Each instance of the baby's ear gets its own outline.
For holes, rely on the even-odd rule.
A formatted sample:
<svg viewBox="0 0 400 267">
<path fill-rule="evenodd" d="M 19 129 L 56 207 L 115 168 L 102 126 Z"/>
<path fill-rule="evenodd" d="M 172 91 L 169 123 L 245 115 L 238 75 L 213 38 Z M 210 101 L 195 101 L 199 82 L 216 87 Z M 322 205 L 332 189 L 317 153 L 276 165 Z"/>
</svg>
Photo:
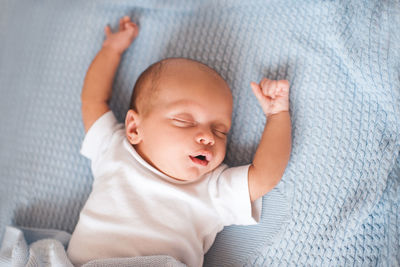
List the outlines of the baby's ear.
<svg viewBox="0 0 400 267">
<path fill-rule="evenodd" d="M 140 143 L 141 142 L 141 138 L 138 133 L 138 127 L 140 122 L 140 118 L 138 113 L 134 110 L 130 109 L 127 113 L 125 121 L 125 126 L 126 136 L 128 140 L 132 145 L 136 145 Z"/>
</svg>

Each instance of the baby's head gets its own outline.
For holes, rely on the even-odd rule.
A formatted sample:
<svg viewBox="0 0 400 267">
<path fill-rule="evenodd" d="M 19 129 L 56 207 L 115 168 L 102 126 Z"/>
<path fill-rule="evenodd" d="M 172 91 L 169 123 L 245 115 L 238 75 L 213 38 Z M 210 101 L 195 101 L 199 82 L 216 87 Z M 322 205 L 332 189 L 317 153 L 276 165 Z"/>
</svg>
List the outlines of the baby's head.
<svg viewBox="0 0 400 267">
<path fill-rule="evenodd" d="M 232 105 L 232 96 L 229 86 L 217 72 L 203 64 L 192 60 L 181 58 L 169 58 L 153 64 L 141 75 L 136 83 L 132 97 L 131 109 L 128 111 L 125 122 L 127 139 L 135 148 L 139 155 L 151 165 L 168 176 L 180 180 L 194 180 L 213 170 L 223 161 L 226 151 L 227 134 L 231 126 Z"/>
</svg>

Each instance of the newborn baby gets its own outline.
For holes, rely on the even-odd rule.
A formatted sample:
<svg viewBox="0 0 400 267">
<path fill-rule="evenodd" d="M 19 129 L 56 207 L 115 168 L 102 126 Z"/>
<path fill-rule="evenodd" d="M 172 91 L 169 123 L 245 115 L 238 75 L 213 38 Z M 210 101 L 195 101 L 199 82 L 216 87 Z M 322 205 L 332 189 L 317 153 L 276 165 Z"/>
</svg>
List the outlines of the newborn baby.
<svg viewBox="0 0 400 267">
<path fill-rule="evenodd" d="M 92 191 L 82 211 L 68 247 L 68 254 L 72 262 L 79 266 L 94 259 L 156 255 L 169 255 L 189 266 L 202 266 L 204 255 L 212 245 L 217 234 L 225 226 L 234 224 L 247 225 L 258 223 L 260 217 L 262 196 L 274 188 L 281 178 L 288 162 L 291 148 L 291 127 L 289 109 L 289 85 L 287 81 L 272 81 L 264 78 L 259 84 L 250 84 L 267 118 L 267 123 L 252 164 L 230 168 L 222 163 L 226 153 L 227 135 L 231 127 L 232 97 L 229 86 L 217 72 L 200 62 L 183 58 L 168 58 L 153 64 L 141 74 L 134 87 L 130 108 L 126 115 L 125 124 L 118 123 L 108 105 L 111 96 L 113 80 L 123 53 L 138 35 L 138 28 L 127 16 L 120 20 L 119 30 L 113 34 L 107 25 L 105 29 L 106 38 L 101 49 L 93 61 L 87 73 L 82 91 L 82 115 L 86 133 L 80 153 L 90 159 L 94 178 Z"/>
</svg>

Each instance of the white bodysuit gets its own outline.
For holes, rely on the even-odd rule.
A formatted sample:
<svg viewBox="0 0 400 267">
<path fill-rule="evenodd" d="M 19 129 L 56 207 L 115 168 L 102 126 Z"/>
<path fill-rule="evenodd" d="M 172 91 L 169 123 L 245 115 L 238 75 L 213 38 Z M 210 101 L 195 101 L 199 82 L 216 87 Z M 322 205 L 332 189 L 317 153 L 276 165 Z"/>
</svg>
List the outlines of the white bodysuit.
<svg viewBox="0 0 400 267">
<path fill-rule="evenodd" d="M 190 266 L 198 267 L 202 265 L 204 255 L 212 245 L 217 234 L 225 226 L 234 224 L 243 225 L 255 224 L 259 221 L 261 210 L 261 198 L 251 204 L 248 187 L 248 165 L 230 168 L 223 164 L 197 181 L 193 182 L 177 181 L 160 172 L 141 158 L 126 138 L 123 124 L 119 124 L 111 111 L 105 114 L 95 122 L 86 135 L 82 145 L 81 153 L 91 160 L 94 180 L 91 194 L 81 212 L 79 220 L 71 238 L 68 248 L 68 255 L 72 263 L 79 266 L 93 259 L 155 255 L 169 255 Z"/>
</svg>

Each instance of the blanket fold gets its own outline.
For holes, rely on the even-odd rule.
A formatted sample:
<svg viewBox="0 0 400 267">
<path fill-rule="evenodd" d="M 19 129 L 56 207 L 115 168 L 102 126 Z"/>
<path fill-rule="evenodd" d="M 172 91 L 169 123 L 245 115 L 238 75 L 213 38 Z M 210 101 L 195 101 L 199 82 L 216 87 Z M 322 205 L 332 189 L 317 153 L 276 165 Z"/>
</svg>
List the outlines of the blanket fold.
<svg viewBox="0 0 400 267">
<path fill-rule="evenodd" d="M 66 253 L 66 247 L 71 235 L 65 232 L 51 229 L 19 228 L 9 226 L 6 229 L 2 245 L 0 248 L 0 267 L 73 267 L 73 265 L 69 260 Z M 112 267 L 114 266 L 123 267 L 183 267 L 187 266 L 169 256 L 154 256 L 148 256 L 128 258 L 98 259 L 87 263 L 81 267 Z"/>
</svg>

